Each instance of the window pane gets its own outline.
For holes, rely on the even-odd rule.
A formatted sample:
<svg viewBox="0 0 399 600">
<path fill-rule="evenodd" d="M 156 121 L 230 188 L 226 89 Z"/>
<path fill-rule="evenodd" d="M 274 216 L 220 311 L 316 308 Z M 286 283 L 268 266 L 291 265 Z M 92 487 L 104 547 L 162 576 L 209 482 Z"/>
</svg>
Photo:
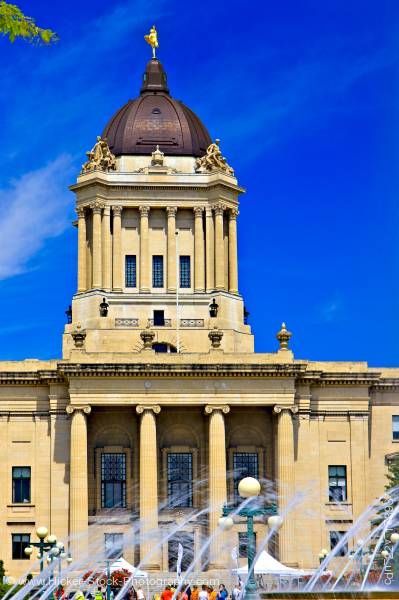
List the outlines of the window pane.
<svg viewBox="0 0 399 600">
<path fill-rule="evenodd" d="M 245 477 L 253 477 L 257 479 L 259 478 L 258 460 L 258 453 L 240 452 L 235 452 L 233 455 L 233 465 L 234 487 L 234 499 L 236 503 L 241 501 L 238 491 L 238 485 L 241 479 Z"/>
<path fill-rule="evenodd" d="M 30 534 L 12 534 L 12 558 L 15 560 L 29 560 L 29 556 L 24 553 L 25 548 L 30 545 Z"/>
<path fill-rule="evenodd" d="M 115 559 L 119 558 L 123 556 L 123 534 L 119 533 L 106 533 L 104 538 L 105 544 L 105 553 L 106 557 L 111 559 Z"/>
<path fill-rule="evenodd" d="M 12 495 L 13 493 L 12 501 L 15 503 L 30 502 L 31 474 L 31 467 L 12 467 Z"/>
<path fill-rule="evenodd" d="M 344 465 L 337 466 L 328 466 L 329 480 L 329 502 L 341 502 L 347 500 L 347 489 L 346 466 Z"/>
<path fill-rule="evenodd" d="M 136 255 L 127 255 L 125 258 L 125 287 L 130 287 L 135 288 L 137 284 L 136 283 Z"/>
<path fill-rule="evenodd" d="M 345 534 L 347 532 L 339 531 L 330 531 L 330 549 L 333 550 L 337 546 L 341 539 Z M 339 557 L 346 556 L 348 553 L 348 545 L 346 541 L 341 547 L 335 554 L 337 556 L 341 556 Z"/>
<path fill-rule="evenodd" d="M 101 456 L 101 486 L 102 508 L 126 508 L 126 455 L 123 453 L 103 453 Z"/>
<path fill-rule="evenodd" d="M 156 288 L 162 288 L 163 286 L 163 256 L 159 255 L 154 255 L 153 258 L 153 272 L 152 270 L 153 278 L 153 287 Z"/>
<path fill-rule="evenodd" d="M 168 493 L 168 500 L 169 506 L 178 507 L 189 507 L 193 506 L 192 481 L 192 453 L 168 453 L 167 458 Z"/>
<path fill-rule="evenodd" d="M 396 416 L 392 416 L 392 436 L 393 440 L 399 440 L 399 416 L 394 415 Z"/>
<path fill-rule="evenodd" d="M 191 275 L 190 260 L 190 256 L 180 256 L 180 288 L 191 288 Z"/>
</svg>

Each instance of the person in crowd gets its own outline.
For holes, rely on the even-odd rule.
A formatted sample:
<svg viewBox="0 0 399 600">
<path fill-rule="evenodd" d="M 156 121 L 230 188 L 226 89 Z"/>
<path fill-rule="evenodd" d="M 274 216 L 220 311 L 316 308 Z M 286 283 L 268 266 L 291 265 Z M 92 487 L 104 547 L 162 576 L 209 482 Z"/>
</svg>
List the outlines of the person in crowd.
<svg viewBox="0 0 399 600">
<path fill-rule="evenodd" d="M 199 600 L 199 590 L 197 585 L 193 585 L 193 587 L 191 591 L 191 595 L 190 600 Z"/>
<path fill-rule="evenodd" d="M 95 594 L 94 600 L 103 600 L 104 598 L 102 590 L 100 586 L 99 585 Z"/>
<path fill-rule="evenodd" d="M 213 586 L 209 586 L 208 589 L 209 596 L 209 600 L 217 600 L 218 594 L 217 590 L 214 589 Z"/>
<path fill-rule="evenodd" d="M 241 600 L 242 596 L 241 582 L 239 581 L 234 587 L 231 594 L 232 600 Z"/>
<path fill-rule="evenodd" d="M 74 597 L 75 600 L 84 600 L 84 596 L 83 592 L 79 590 L 79 592 L 78 590 Z"/>
<path fill-rule="evenodd" d="M 199 600 L 209 600 L 209 596 L 207 588 L 208 587 L 204 584 L 202 587 L 201 591 L 199 593 Z"/>
<path fill-rule="evenodd" d="M 145 595 L 141 586 L 138 586 L 137 591 L 137 600 L 145 600 Z"/>
<path fill-rule="evenodd" d="M 228 592 L 224 584 L 222 582 L 219 586 L 219 590 L 217 596 L 217 600 L 226 600 L 226 599 L 228 596 Z"/>
<path fill-rule="evenodd" d="M 166 585 L 165 588 L 161 594 L 161 600 L 172 600 L 174 592 L 173 592 L 171 587 L 170 585 Z"/>
</svg>

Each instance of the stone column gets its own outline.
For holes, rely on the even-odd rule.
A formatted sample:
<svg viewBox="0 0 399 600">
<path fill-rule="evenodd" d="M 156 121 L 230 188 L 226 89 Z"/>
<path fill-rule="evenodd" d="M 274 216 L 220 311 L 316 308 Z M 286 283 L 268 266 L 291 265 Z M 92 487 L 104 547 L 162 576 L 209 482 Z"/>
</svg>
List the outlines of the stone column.
<svg viewBox="0 0 399 600">
<path fill-rule="evenodd" d="M 113 256 L 112 260 L 113 270 L 113 278 L 112 287 L 114 291 L 122 291 L 122 255 L 121 232 L 121 222 L 122 206 L 112 206 L 113 216 L 113 239 L 112 237 L 113 247 L 112 252 Z"/>
<path fill-rule="evenodd" d="M 176 292 L 176 219 L 177 207 L 166 207 L 167 215 L 167 291 L 174 293 Z"/>
<path fill-rule="evenodd" d="M 84 559 L 88 554 L 88 475 L 87 452 L 87 428 L 86 415 L 90 414 L 91 410 L 91 406 L 79 406 L 67 405 L 66 410 L 71 417 L 70 440 L 70 473 L 69 496 L 69 522 L 71 553 L 75 560 Z"/>
<path fill-rule="evenodd" d="M 157 546 L 159 542 L 158 531 L 158 466 L 156 424 L 155 415 L 159 414 L 161 409 L 159 405 L 137 405 L 136 412 L 141 415 L 140 434 L 140 482 L 139 486 L 140 498 L 140 521 L 141 525 L 140 554 L 140 564 L 144 570 L 159 570 L 161 563 L 161 549 Z"/>
<path fill-rule="evenodd" d="M 225 435 L 225 424 L 224 415 L 229 413 L 230 409 L 228 405 L 214 406 L 208 404 L 205 408 L 205 413 L 210 416 L 209 425 L 209 439 L 208 444 L 209 448 L 209 536 L 213 538 L 210 547 L 210 563 L 209 568 L 214 569 L 225 568 L 226 547 L 224 549 L 225 535 L 218 527 L 218 522 L 222 512 L 222 508 L 227 500 L 226 446 Z"/>
<path fill-rule="evenodd" d="M 77 290 L 79 294 L 87 290 L 87 284 L 86 247 L 87 242 L 86 237 L 86 224 L 85 209 L 82 207 L 78 207 L 76 210 L 78 217 L 78 290 Z"/>
<path fill-rule="evenodd" d="M 194 292 L 205 292 L 205 271 L 204 248 L 203 216 L 203 207 L 195 207 L 194 210 L 195 219 L 194 238 Z"/>
<path fill-rule="evenodd" d="M 229 261 L 229 291 L 234 294 L 238 294 L 238 276 L 237 253 L 237 224 L 236 220 L 238 215 L 238 210 L 232 208 L 229 212 L 229 249 L 228 253 Z"/>
<path fill-rule="evenodd" d="M 102 224 L 102 267 L 103 271 L 102 276 L 103 289 L 107 291 L 111 291 L 111 244 L 110 221 L 110 206 L 105 206 L 103 211 Z"/>
<path fill-rule="evenodd" d="M 224 245 L 224 236 L 223 219 L 224 207 L 221 203 L 215 206 L 215 287 L 217 290 L 221 290 L 225 288 L 225 268 Z"/>
<path fill-rule="evenodd" d="M 277 480 L 278 502 L 278 510 L 284 521 L 278 535 L 279 545 L 279 558 L 281 562 L 289 564 L 295 564 L 296 560 L 296 556 L 294 522 L 294 515 L 292 511 L 287 512 L 290 503 L 293 499 L 295 491 L 294 466 L 294 435 L 292 415 L 298 412 L 298 406 L 282 406 L 276 405 L 273 412 L 278 415 L 276 456 L 277 460 Z"/>
<path fill-rule="evenodd" d="M 93 259 L 92 288 L 102 288 L 102 255 L 101 232 L 101 215 L 103 204 L 97 201 L 89 205 L 93 213 L 93 234 L 92 239 Z"/>
<path fill-rule="evenodd" d="M 214 276 L 215 256 L 214 255 L 214 244 L 215 240 L 213 216 L 212 208 L 207 206 L 206 209 L 206 218 L 205 222 L 206 234 L 206 291 L 208 292 L 213 291 L 214 287 L 215 287 Z"/>
<path fill-rule="evenodd" d="M 139 206 L 140 214 L 140 292 L 149 292 L 150 288 L 149 281 L 150 283 L 149 250 L 149 206 Z"/>
</svg>

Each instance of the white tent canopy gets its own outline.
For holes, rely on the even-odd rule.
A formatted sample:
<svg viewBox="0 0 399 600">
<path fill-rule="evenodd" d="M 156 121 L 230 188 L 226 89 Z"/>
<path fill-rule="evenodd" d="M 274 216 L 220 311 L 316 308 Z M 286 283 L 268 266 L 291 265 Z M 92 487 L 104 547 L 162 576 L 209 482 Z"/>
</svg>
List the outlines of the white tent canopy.
<svg viewBox="0 0 399 600">
<path fill-rule="evenodd" d="M 312 571 L 307 571 L 289 567 L 279 562 L 264 550 L 261 553 L 255 563 L 254 568 L 254 574 L 266 574 L 283 576 L 285 575 L 293 577 L 300 577 L 314 572 Z M 234 570 L 238 575 L 244 575 L 248 573 L 248 566 L 247 565 Z"/>
<path fill-rule="evenodd" d="M 122 557 L 111 564 L 110 569 L 111 573 L 120 570 L 124 570 L 128 572 L 132 575 L 137 578 L 148 578 L 148 573 L 137 568 L 132 565 Z"/>
</svg>

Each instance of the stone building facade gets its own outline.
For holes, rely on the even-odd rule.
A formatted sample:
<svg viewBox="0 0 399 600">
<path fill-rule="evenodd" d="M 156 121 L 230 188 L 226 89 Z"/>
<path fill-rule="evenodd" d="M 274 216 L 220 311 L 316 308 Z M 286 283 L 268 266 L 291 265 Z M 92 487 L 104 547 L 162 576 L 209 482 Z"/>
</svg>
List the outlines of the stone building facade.
<svg viewBox="0 0 399 600">
<path fill-rule="evenodd" d="M 399 369 L 369 368 L 365 362 L 313 362 L 294 358 L 289 346 L 290 333 L 283 326 L 278 335 L 278 349 L 271 353 L 255 353 L 251 329 L 246 323 L 243 299 L 239 294 L 236 226 L 241 189 L 217 142 L 213 144 L 205 127 L 190 109 L 170 96 L 164 70 L 156 58 L 147 65 L 140 96 L 122 107 L 110 121 L 71 188 L 76 195 L 78 260 L 78 284 L 63 338 L 63 359 L 47 361 L 0 362 L 0 446 L 3 466 L 0 472 L 0 557 L 11 575 L 18 576 L 30 568 L 22 549 L 43 524 L 60 539 L 69 540 L 74 559 L 96 550 L 119 549 L 127 560 L 153 571 L 171 571 L 176 542 L 183 539 L 199 562 L 196 570 L 229 568 L 232 546 L 245 553 L 245 524 L 238 519 L 229 534 L 216 534 L 221 507 L 225 501 L 234 501 L 238 477 L 248 474 L 277 487 L 278 509 L 285 521 L 272 549 L 284 564 L 314 567 L 321 548 L 333 546 L 335 538 L 350 527 L 369 503 L 383 492 L 387 459 L 395 453 L 399 435 Z M 267 532 L 267 525 L 261 520 L 255 523 L 258 548 Z M 201 554 L 204 540 L 214 535 L 210 548 Z M 292 498 L 303 498 L 292 507 Z"/>
</svg>

